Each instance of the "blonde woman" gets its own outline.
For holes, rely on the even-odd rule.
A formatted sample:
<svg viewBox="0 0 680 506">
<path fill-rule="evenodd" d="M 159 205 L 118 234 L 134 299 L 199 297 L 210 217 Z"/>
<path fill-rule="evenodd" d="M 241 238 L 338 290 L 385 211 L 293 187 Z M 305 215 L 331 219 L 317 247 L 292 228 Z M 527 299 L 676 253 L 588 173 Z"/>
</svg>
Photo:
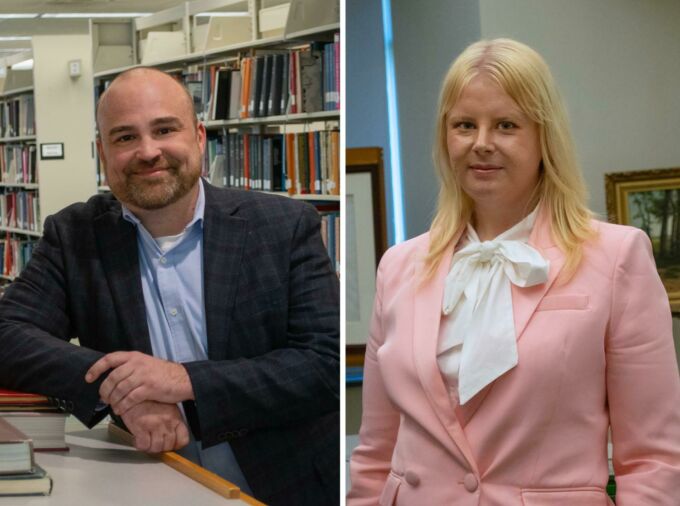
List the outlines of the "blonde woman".
<svg viewBox="0 0 680 506">
<path fill-rule="evenodd" d="M 352 456 L 349 505 L 605 506 L 611 504 L 605 489 L 608 479 L 607 441 L 611 432 L 618 506 L 678 506 L 680 502 L 680 378 L 675 357 L 668 299 L 655 268 L 650 241 L 641 230 L 594 221 L 586 205 L 586 193 L 573 148 L 565 111 L 546 63 L 533 49 L 507 38 L 474 43 L 461 54 L 448 71 L 441 90 L 434 151 L 441 187 L 437 212 L 429 232 L 389 250 L 380 263 L 370 339 L 366 352 L 363 415 L 359 444 Z"/>
</svg>

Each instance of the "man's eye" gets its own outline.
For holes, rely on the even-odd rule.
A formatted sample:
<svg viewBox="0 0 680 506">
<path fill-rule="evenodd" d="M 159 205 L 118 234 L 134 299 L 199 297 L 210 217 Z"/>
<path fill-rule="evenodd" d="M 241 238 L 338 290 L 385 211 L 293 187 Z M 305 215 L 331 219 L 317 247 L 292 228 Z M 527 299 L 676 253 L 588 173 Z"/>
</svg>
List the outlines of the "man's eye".
<svg viewBox="0 0 680 506">
<path fill-rule="evenodd" d="M 158 134 L 161 135 L 166 135 L 174 131 L 174 129 L 170 127 L 164 127 L 158 129 Z"/>
<path fill-rule="evenodd" d="M 122 143 L 130 141 L 134 139 L 134 136 L 130 134 L 126 134 L 128 135 L 122 135 L 118 137 L 113 141 L 117 143 Z"/>
</svg>

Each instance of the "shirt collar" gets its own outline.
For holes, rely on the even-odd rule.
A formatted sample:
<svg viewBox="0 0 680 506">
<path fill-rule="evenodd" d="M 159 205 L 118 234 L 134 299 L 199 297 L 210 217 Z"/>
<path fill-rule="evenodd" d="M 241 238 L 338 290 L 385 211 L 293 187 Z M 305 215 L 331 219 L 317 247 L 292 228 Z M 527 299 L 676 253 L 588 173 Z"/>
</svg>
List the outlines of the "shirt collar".
<svg viewBox="0 0 680 506">
<path fill-rule="evenodd" d="M 205 206 L 205 195 L 202 178 L 199 184 L 199 192 L 193 216 L 190 222 L 186 225 L 184 230 L 190 229 L 195 223 L 200 222 L 202 226 L 204 216 Z M 144 229 L 143 225 L 139 219 L 125 204 L 121 203 L 123 218 L 132 223 L 137 227 L 140 227 Z"/>
<path fill-rule="evenodd" d="M 539 206 L 537 206 L 532 212 L 519 222 L 509 229 L 503 232 L 493 239 L 495 241 L 504 241 L 511 240 L 524 242 L 528 242 L 538 213 Z M 476 231 L 470 222 L 467 225 L 467 242 L 481 242 Z"/>
</svg>

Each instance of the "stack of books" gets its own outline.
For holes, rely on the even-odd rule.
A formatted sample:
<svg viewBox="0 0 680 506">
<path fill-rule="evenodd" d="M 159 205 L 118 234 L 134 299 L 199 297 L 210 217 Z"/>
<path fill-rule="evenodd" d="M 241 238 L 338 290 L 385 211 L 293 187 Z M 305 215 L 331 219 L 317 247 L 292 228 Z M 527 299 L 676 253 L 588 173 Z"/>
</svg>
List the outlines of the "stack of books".
<svg viewBox="0 0 680 506">
<path fill-rule="evenodd" d="M 68 415 L 52 404 L 47 396 L 0 389 L 0 418 L 10 423 L 19 430 L 27 435 L 33 441 L 33 448 L 37 451 L 61 451 L 68 450 L 65 440 L 65 422 Z"/>
<path fill-rule="evenodd" d="M 34 462 L 33 443 L 26 435 L 4 419 L 0 418 L 0 496 L 13 495 L 49 495 L 52 488 L 52 480 L 41 467 Z"/>
</svg>

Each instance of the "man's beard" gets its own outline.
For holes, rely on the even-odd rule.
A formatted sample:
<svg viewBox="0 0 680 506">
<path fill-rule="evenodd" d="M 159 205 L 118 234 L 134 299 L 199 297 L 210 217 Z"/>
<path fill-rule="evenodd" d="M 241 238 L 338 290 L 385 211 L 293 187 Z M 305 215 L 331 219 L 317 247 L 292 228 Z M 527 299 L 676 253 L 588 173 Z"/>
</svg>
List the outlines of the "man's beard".
<svg viewBox="0 0 680 506">
<path fill-rule="evenodd" d="M 163 208 L 176 202 L 189 193 L 196 183 L 200 176 L 200 168 L 191 170 L 189 162 L 184 168 L 170 162 L 166 162 L 168 167 L 165 171 L 162 178 L 155 178 L 151 180 L 135 177 L 137 171 L 135 166 L 126 167 L 124 171 L 124 179 L 111 185 L 111 191 L 122 203 L 146 210 L 154 210 Z"/>
</svg>

